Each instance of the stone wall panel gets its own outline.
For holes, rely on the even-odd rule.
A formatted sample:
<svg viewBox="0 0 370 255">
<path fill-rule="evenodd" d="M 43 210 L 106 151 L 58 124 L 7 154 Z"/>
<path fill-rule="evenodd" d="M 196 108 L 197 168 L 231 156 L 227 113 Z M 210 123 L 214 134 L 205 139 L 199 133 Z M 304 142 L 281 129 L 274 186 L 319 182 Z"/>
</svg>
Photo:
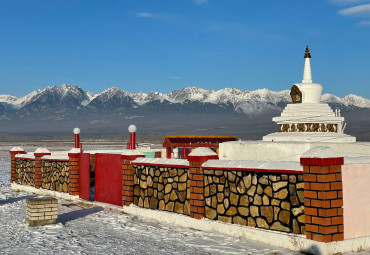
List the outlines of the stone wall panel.
<svg viewBox="0 0 370 255">
<path fill-rule="evenodd" d="M 134 204 L 140 207 L 173 212 L 181 214 L 190 215 L 190 186 L 188 169 L 153 166 L 146 166 L 134 165 L 135 170 L 134 181 Z"/>
<path fill-rule="evenodd" d="M 205 216 L 209 219 L 249 226 L 292 233 L 301 234 L 305 234 L 305 225 L 303 193 L 304 189 L 303 180 L 303 176 L 299 174 L 290 174 L 251 172 L 238 171 L 204 170 L 204 177 L 205 187 L 204 191 L 205 201 Z"/>
</svg>

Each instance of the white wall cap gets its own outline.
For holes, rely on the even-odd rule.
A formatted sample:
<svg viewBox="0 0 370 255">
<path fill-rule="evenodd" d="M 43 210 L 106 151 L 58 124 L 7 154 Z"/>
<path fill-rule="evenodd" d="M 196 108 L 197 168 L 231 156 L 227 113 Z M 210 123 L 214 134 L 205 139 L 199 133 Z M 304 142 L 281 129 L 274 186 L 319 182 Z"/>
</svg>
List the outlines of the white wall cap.
<svg viewBox="0 0 370 255">
<path fill-rule="evenodd" d="M 218 154 L 214 152 L 214 151 L 209 148 L 205 147 L 199 147 L 201 148 L 197 148 L 189 154 L 187 155 L 192 156 L 211 156 L 216 155 Z"/>
<path fill-rule="evenodd" d="M 80 151 L 80 148 L 73 148 L 68 152 L 71 153 L 80 153 L 81 149 Z"/>
<path fill-rule="evenodd" d="M 151 164 L 168 165 L 179 165 L 184 166 L 182 165 L 189 166 L 189 161 L 185 159 L 177 159 L 151 158 L 139 158 L 135 160 L 134 159 L 133 163 L 142 163 Z"/>
<path fill-rule="evenodd" d="M 36 149 L 34 153 L 50 153 L 50 151 L 46 148 L 40 148 Z"/>
<path fill-rule="evenodd" d="M 80 134 L 80 129 L 77 127 L 73 129 L 73 133 L 76 134 Z"/>
<path fill-rule="evenodd" d="M 21 147 L 14 147 L 9 151 L 23 151 L 25 150 Z"/>
<path fill-rule="evenodd" d="M 339 154 L 329 147 L 319 146 L 317 147 L 312 148 L 302 155 L 301 158 L 334 158 L 341 157 Z"/>
<path fill-rule="evenodd" d="M 134 150 L 123 150 L 122 154 L 120 155 L 141 155 L 145 156 L 145 154 L 140 151 L 136 149 Z"/>
</svg>

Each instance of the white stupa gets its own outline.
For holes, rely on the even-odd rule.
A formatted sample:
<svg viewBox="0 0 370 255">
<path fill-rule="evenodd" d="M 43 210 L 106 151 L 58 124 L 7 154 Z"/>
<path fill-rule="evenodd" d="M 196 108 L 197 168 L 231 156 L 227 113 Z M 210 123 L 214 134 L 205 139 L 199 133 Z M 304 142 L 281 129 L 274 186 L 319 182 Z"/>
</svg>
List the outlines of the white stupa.
<svg viewBox="0 0 370 255">
<path fill-rule="evenodd" d="M 280 117 L 273 118 L 273 121 L 277 123 L 280 128 L 279 132 L 270 134 L 263 137 L 263 141 L 293 141 L 316 142 L 331 142 L 335 143 L 350 142 L 355 142 L 357 138 L 343 134 L 344 128 L 344 118 L 340 116 L 340 110 L 333 111 L 328 104 L 321 102 L 322 89 L 322 85 L 312 82 L 312 78 L 310 61 L 311 55 L 307 45 L 304 57 L 305 61 L 304 70 L 302 83 L 297 83 L 292 86 L 290 93 L 293 103 L 286 106 Z"/>
<path fill-rule="evenodd" d="M 351 157 L 355 157 L 370 156 L 370 143 L 362 142 L 356 142 L 356 138 L 343 133 L 345 127 L 344 122 L 344 118 L 340 116 L 340 110 L 333 111 L 328 104 L 321 102 L 322 86 L 312 82 L 312 78 L 310 61 L 311 55 L 307 46 L 304 57 L 305 61 L 304 71 L 302 83 L 297 83 L 292 86 L 290 95 L 292 99 L 292 103 L 287 105 L 280 117 L 274 117 L 273 121 L 279 125 L 279 132 L 269 134 L 263 137 L 262 141 L 238 141 L 221 143 L 219 149 L 219 156 L 221 160 L 245 160 L 268 161 L 298 161 L 302 155 L 313 147 L 322 146 L 329 147 L 340 155 Z"/>
</svg>

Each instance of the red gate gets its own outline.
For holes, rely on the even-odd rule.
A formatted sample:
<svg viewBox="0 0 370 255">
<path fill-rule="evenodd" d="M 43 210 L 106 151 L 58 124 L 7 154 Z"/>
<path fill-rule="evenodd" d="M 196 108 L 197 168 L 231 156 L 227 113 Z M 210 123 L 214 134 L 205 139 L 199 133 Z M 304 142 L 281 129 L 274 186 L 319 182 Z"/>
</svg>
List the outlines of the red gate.
<svg viewBox="0 0 370 255">
<path fill-rule="evenodd" d="M 79 197 L 86 200 L 90 200 L 90 154 L 88 153 L 80 153 L 79 180 Z"/>
<path fill-rule="evenodd" d="M 122 206 L 122 162 L 121 155 L 117 154 L 108 154 L 96 153 L 95 156 L 95 201 L 97 201 L 117 205 Z"/>
</svg>

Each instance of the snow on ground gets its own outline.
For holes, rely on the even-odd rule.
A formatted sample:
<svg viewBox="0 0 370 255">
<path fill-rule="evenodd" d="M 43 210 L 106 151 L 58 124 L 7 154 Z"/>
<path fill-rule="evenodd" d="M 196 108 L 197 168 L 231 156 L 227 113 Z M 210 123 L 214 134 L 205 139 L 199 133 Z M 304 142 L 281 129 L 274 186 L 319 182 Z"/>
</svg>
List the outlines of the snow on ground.
<svg viewBox="0 0 370 255">
<path fill-rule="evenodd" d="M 291 251 L 257 242 L 209 232 L 204 232 L 139 218 L 133 215 L 123 214 L 113 210 L 105 209 L 99 206 L 89 208 L 75 203 L 59 199 L 59 215 L 57 224 L 43 227 L 30 227 L 25 224 L 26 207 L 26 199 L 35 196 L 24 192 L 15 192 L 10 189 L 10 159 L 8 151 L 11 148 L 0 146 L 0 254 L 109 254 L 267 254 L 271 255 L 286 254 L 299 254 Z M 33 149 L 24 148 L 29 151 Z"/>
</svg>

